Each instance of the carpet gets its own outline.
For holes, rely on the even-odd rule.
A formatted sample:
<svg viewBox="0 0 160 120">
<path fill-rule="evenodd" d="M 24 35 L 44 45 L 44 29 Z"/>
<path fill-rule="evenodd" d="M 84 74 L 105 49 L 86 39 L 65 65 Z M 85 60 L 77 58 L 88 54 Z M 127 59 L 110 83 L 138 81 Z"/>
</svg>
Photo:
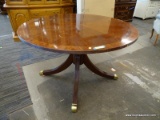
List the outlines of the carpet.
<svg viewBox="0 0 160 120">
<path fill-rule="evenodd" d="M 23 74 L 22 67 L 23 66 L 35 63 L 36 62 L 42 61 L 53 58 L 61 56 L 63 54 L 58 53 L 50 52 L 38 49 L 35 48 L 27 45 L 21 42 L 13 42 L 12 36 L 11 35 L 7 36 L 0 38 L 0 119 L 4 120 L 8 119 L 6 114 L 22 108 L 31 104 L 32 104 L 28 91 L 25 79 Z"/>
<path fill-rule="evenodd" d="M 25 79 L 23 74 L 22 67 L 31 64 L 49 59 L 50 59 L 61 56 L 64 54 L 55 53 L 42 50 L 32 47 L 20 42 L 13 42 L 12 36 L 10 34 L 9 36 L 1 37 L 0 40 L 0 86 L 1 84 L 0 93 L 0 119 L 4 120 L 8 120 L 7 114 L 22 108 L 31 104 L 32 104 L 28 91 Z M 150 52 L 150 54 L 153 54 L 150 58 L 154 58 L 154 56 L 159 57 L 152 53 L 157 53 L 159 52 L 154 52 L 155 48 L 155 47 L 152 46 L 153 51 Z M 156 50 L 160 50 L 159 49 L 157 44 Z M 131 77 L 134 77 L 127 74 L 125 74 Z M 122 63 L 127 60 L 124 59 Z M 140 57 L 138 58 L 142 58 L 142 56 Z M 154 66 L 157 67 L 158 65 Z"/>
<path fill-rule="evenodd" d="M 112 67 L 116 69 L 116 72 L 119 76 L 119 80 L 116 81 L 101 77 L 91 73 L 87 68 L 82 68 L 80 72 L 79 97 L 79 111 L 74 116 L 70 111 L 70 107 L 72 99 L 72 95 L 74 72 L 69 73 L 61 75 L 55 75 L 51 77 L 46 80 L 41 84 L 37 85 L 37 88 L 43 100 L 47 110 L 48 120 L 54 120 L 53 117 L 57 120 L 62 120 L 64 119 L 73 120 L 77 119 L 82 120 L 119 120 L 139 119 L 144 120 L 160 120 L 160 61 L 160 49 L 153 46 L 149 46 L 151 47 L 146 47 L 131 53 L 126 54 L 114 59 L 109 60 L 95 65 L 99 67 L 99 68 L 108 72 L 112 72 L 108 68 Z M 138 115 L 144 115 L 143 117 L 139 117 Z M 148 117 L 145 116 L 147 113 Z"/>
<path fill-rule="evenodd" d="M 23 68 L 24 73 L 33 102 L 34 112 L 38 120 L 98 120 L 155 120 L 159 120 L 160 116 L 160 75 L 159 77 L 160 69 L 160 53 L 159 55 L 160 50 L 158 47 L 148 46 L 133 52 L 125 54 L 121 56 L 111 59 L 107 60 L 103 55 L 98 58 L 96 59 L 102 59 L 103 56 L 103 61 L 95 65 L 103 70 L 109 72 L 113 72 L 108 68 L 115 68 L 119 78 L 118 80 L 111 80 L 99 76 L 94 74 L 85 67 L 82 66 L 80 72 L 79 92 L 78 99 L 78 112 L 75 114 L 71 113 L 70 108 L 72 101 L 73 86 L 74 72 L 74 65 L 70 66 L 69 68 L 64 71 L 60 73 L 55 75 L 47 76 L 42 77 L 37 74 L 43 67 L 49 68 L 55 63 L 60 64 L 63 58 L 53 59 L 25 66 Z M 24 115 L 28 117 L 23 111 Z"/>
</svg>

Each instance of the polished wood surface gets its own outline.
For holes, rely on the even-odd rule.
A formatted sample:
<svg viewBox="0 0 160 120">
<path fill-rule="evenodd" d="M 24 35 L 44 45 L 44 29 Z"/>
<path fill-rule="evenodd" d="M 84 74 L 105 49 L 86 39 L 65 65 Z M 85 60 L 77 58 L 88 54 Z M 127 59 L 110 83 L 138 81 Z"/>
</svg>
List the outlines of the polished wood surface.
<svg viewBox="0 0 160 120">
<path fill-rule="evenodd" d="M 129 45 L 133 43 L 137 40 L 138 34 L 138 32 L 136 28 L 129 23 L 119 20 L 96 15 L 71 14 L 58 14 L 60 15 L 55 14 L 57 15 L 43 17 L 31 20 L 22 24 L 17 30 L 18 36 L 21 40 L 29 44 L 46 50 L 60 52 L 65 52 L 75 54 L 83 54 L 96 53 L 110 51 L 122 48 Z"/>
</svg>

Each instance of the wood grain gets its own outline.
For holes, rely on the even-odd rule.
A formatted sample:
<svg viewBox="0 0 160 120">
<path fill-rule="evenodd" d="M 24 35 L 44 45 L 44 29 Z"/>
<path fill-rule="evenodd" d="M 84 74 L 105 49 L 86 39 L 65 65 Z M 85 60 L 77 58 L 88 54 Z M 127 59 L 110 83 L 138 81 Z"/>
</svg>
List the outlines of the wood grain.
<svg viewBox="0 0 160 120">
<path fill-rule="evenodd" d="M 55 14 L 57 15 L 42 17 L 37 19 L 33 19 L 29 21 L 24 23 L 19 27 L 17 32 L 20 39 L 22 41 L 39 48 L 51 51 L 60 52 L 64 52 L 72 54 L 84 54 L 97 53 L 116 50 L 116 49 L 120 49 L 129 45 L 133 43 L 137 40 L 138 36 L 138 32 L 136 28 L 129 23 L 117 19 L 100 16 L 96 15 L 72 14 Z"/>
</svg>

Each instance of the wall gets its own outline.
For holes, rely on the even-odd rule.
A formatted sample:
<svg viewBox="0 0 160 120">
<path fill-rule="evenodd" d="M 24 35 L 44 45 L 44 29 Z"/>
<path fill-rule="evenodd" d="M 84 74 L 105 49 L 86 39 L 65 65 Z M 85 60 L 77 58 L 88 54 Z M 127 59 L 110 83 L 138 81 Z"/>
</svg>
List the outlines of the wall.
<svg viewBox="0 0 160 120">
<path fill-rule="evenodd" d="M 101 15 L 109 17 L 113 17 L 114 16 L 114 12 L 115 0 L 77 0 L 77 13 L 93 14 Z"/>
</svg>

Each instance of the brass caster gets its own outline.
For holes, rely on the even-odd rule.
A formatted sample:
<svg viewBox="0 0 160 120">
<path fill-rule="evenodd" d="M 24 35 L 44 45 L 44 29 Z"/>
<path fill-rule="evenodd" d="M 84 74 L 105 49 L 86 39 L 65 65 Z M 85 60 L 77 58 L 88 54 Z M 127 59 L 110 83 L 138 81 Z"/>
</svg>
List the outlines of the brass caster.
<svg viewBox="0 0 160 120">
<path fill-rule="evenodd" d="M 114 79 L 117 80 L 118 80 L 118 78 L 117 74 L 114 74 Z"/>
<path fill-rule="evenodd" d="M 40 76 L 45 76 L 43 75 L 43 71 L 42 69 L 39 73 Z"/>
<path fill-rule="evenodd" d="M 73 113 L 77 112 L 77 104 L 72 104 L 71 109 Z"/>
</svg>

